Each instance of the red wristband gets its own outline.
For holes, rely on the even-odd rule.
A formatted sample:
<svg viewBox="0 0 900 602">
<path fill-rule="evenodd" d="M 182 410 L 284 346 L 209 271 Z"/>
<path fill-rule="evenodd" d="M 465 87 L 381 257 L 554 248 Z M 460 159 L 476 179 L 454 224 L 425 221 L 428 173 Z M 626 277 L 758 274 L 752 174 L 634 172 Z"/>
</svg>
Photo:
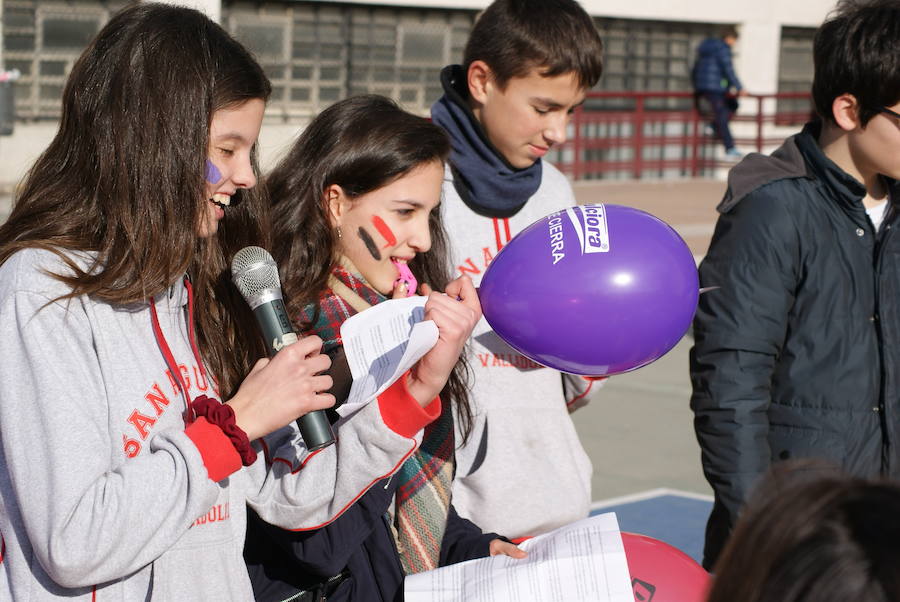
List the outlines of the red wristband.
<svg viewBox="0 0 900 602">
<path fill-rule="evenodd" d="M 253 449 L 245 432 L 236 424 L 234 411 L 231 407 L 205 395 L 201 395 L 194 399 L 191 406 L 197 416 L 203 416 L 210 423 L 218 426 L 229 439 L 240 456 L 244 466 L 249 466 L 257 460 L 257 452 Z"/>
</svg>

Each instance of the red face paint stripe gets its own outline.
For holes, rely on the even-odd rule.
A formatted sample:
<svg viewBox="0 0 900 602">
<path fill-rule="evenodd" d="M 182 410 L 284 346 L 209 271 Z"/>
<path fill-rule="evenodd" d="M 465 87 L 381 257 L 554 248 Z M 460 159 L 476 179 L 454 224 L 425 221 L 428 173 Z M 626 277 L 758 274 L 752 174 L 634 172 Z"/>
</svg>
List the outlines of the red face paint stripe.
<svg viewBox="0 0 900 602">
<path fill-rule="evenodd" d="M 396 245 L 396 238 L 393 232 L 383 220 L 383 219 L 378 216 L 373 216 L 372 221 L 373 224 L 381 236 L 387 241 L 383 248 L 387 248 Z"/>
</svg>

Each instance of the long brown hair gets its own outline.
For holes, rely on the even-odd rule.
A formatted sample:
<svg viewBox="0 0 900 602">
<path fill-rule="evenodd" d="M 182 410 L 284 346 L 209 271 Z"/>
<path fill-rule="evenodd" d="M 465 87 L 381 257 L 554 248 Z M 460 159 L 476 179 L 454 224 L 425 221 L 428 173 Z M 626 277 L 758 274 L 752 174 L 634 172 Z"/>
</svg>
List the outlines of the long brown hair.
<svg viewBox="0 0 900 602">
<path fill-rule="evenodd" d="M 327 287 L 327 280 L 338 255 L 337 240 L 330 222 L 324 194 L 329 185 L 339 185 L 350 199 L 354 199 L 387 185 L 423 164 L 435 161 L 445 162 L 450 153 L 450 143 L 444 131 L 427 120 L 405 112 L 389 99 L 376 95 L 363 95 L 343 100 L 324 110 L 308 125 L 289 152 L 267 178 L 267 186 L 271 200 L 273 228 L 273 253 L 282 273 L 284 293 L 290 315 L 297 318 L 306 304 L 315 303 Z M 410 266 L 416 277 L 441 291 L 451 279 L 447 238 L 441 222 L 440 209 L 435 209 L 429 219 L 432 246 L 427 253 L 417 254 Z M 441 396 L 453 402 L 464 436 L 468 436 L 471 420 L 467 388 L 467 366 L 461 357 Z M 299 330 L 306 330 L 312 325 L 300 323 Z"/>
<path fill-rule="evenodd" d="M 115 305 L 144 301 L 166 289 L 186 273 L 191 275 L 196 295 L 198 338 L 202 353 L 225 394 L 231 393 L 246 372 L 258 344 L 253 334 L 240 335 L 242 304 L 226 280 L 227 261 L 236 249 L 251 242 L 263 243 L 264 203 L 258 192 L 239 191 L 218 236 L 201 241 L 196 233 L 205 209 L 205 165 L 211 120 L 215 111 L 270 96 L 270 83 L 252 56 L 219 26 L 196 10 L 162 4 L 138 3 L 119 12 L 106 24 L 75 63 L 64 90 L 59 132 L 26 176 L 8 221 L 0 228 L 0 264 L 18 249 L 36 247 L 54 250 L 72 269 L 72 275 L 55 276 L 72 287 L 69 296 L 87 295 Z M 94 264 L 83 270 L 66 257 L 66 250 L 93 251 Z"/>
<path fill-rule="evenodd" d="M 729 541 L 714 568 L 715 577 L 707 602 L 884 602 L 900 599 L 900 546 L 900 487 L 894 482 L 865 480 L 846 476 L 818 461 L 796 461 L 791 463 L 779 463 L 761 484 L 743 512 Z"/>
</svg>

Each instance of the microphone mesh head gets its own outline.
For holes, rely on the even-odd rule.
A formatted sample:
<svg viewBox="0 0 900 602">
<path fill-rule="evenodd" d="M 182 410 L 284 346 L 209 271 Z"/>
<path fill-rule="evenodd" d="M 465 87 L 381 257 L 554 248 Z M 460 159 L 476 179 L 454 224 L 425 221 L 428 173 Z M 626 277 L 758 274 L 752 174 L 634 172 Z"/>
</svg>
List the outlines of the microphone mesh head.
<svg viewBox="0 0 900 602">
<path fill-rule="evenodd" d="M 258 246 L 248 246 L 237 252 L 232 260 L 231 269 L 233 281 L 244 298 L 253 306 L 252 300 L 263 291 L 275 291 L 280 298 L 281 289 L 280 280 L 276 263 L 269 252 Z"/>
</svg>

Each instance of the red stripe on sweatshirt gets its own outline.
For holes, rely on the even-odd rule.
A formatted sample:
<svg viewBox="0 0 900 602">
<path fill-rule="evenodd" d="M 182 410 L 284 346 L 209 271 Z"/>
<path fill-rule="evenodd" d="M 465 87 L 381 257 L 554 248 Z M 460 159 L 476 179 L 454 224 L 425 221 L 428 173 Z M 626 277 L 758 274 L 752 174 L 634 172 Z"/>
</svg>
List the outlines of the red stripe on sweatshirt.
<svg viewBox="0 0 900 602">
<path fill-rule="evenodd" d="M 566 405 L 568 407 L 589 394 L 592 388 L 594 381 L 589 379 L 588 385 L 585 391 L 579 395 L 569 401 Z"/>
<path fill-rule="evenodd" d="M 297 532 L 316 530 L 324 527 L 338 519 L 344 512 L 352 506 L 377 482 L 395 473 L 402 465 L 416 450 L 419 447 L 413 439 L 413 445 L 388 473 L 375 478 L 367 485 L 352 499 L 343 507 L 336 512 L 335 515 L 329 518 L 321 524 L 294 529 L 285 529 L 287 530 Z M 280 462 L 292 467 L 292 474 L 302 469 L 312 457 L 318 454 L 321 450 L 311 453 L 299 468 L 293 471 L 293 464 L 282 458 L 276 458 L 270 461 L 268 448 L 263 440 L 259 440 L 262 442 L 267 462 L 271 463 Z"/>
</svg>

